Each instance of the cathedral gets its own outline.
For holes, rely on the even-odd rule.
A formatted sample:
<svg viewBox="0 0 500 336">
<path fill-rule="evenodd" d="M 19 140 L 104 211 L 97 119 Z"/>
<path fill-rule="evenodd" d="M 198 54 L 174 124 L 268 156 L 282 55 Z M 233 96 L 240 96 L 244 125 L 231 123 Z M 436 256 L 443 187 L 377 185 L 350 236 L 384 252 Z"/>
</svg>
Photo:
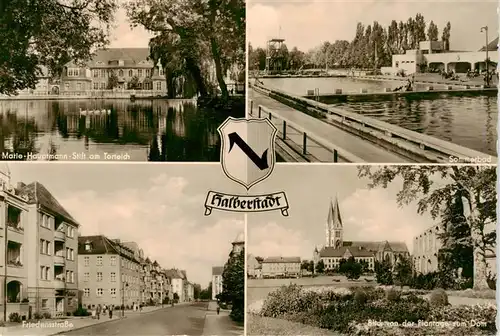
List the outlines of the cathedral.
<svg viewBox="0 0 500 336">
<path fill-rule="evenodd" d="M 393 265 L 397 262 L 398 258 L 404 257 L 409 258 L 410 254 L 406 245 L 404 242 L 374 241 L 348 241 L 344 240 L 343 225 L 342 219 L 337 197 L 334 202 L 330 202 L 326 224 L 325 236 L 326 240 L 325 246 L 319 249 L 316 247 L 314 251 L 314 263 L 316 264 L 322 259 L 325 266 L 325 270 L 332 269 L 339 266 L 341 260 L 354 257 L 357 262 L 366 262 L 370 270 L 374 270 L 375 262 L 378 261 L 387 260 Z"/>
</svg>

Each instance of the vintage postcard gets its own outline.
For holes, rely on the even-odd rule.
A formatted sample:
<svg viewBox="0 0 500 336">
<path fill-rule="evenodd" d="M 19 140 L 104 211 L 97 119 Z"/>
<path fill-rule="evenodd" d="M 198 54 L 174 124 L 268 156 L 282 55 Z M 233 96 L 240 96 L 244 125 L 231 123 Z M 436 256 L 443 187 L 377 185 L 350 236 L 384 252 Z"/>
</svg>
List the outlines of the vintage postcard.
<svg viewBox="0 0 500 336">
<path fill-rule="evenodd" d="M 22 2 L 1 2 L 0 12 L 16 14 L 3 16 L 0 33 L 0 160 L 101 161 L 184 161 L 207 162 L 219 161 L 219 141 L 216 129 L 228 116 L 245 117 L 245 1 L 195 1 L 173 0 L 159 2 L 152 0 L 51 0 L 42 4 L 26 5 Z"/>
<path fill-rule="evenodd" d="M 176 164 L 165 165 L 110 163 L 34 163 L 14 162 L 0 167 L 0 207 L 5 215 L 0 222 L 1 245 L 6 264 L 2 264 L 0 278 L 6 295 L 2 295 L 0 331 L 4 335 L 168 335 L 243 335 L 244 303 L 244 261 L 245 230 L 244 213 L 218 212 L 205 217 L 203 200 L 207 191 L 215 185 L 228 192 L 235 192 L 234 183 L 226 178 L 217 164 L 194 165 Z"/>
<path fill-rule="evenodd" d="M 311 1 L 255 0 L 248 4 L 247 32 L 249 79 L 249 115 L 255 118 L 269 118 L 278 128 L 278 150 L 280 161 L 291 162 L 415 163 L 497 163 L 496 145 L 497 141 L 498 27 L 497 1 L 413 1 L 399 0 L 377 1 Z"/>
<path fill-rule="evenodd" d="M 292 165 L 279 165 L 269 179 L 254 188 L 256 192 L 285 189 L 288 197 L 289 214 L 286 218 L 277 212 L 253 213 L 247 216 L 247 311 L 246 328 L 248 335 L 496 335 L 496 198 L 496 166 L 420 166 Z"/>
</svg>

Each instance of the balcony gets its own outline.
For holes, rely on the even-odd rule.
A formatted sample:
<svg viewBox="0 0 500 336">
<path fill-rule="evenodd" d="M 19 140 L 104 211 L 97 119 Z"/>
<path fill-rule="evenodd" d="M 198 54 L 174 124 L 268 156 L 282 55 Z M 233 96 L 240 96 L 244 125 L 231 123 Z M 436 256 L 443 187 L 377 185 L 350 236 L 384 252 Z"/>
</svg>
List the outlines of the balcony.
<svg viewBox="0 0 500 336">
<path fill-rule="evenodd" d="M 53 287 L 57 289 L 64 289 L 66 284 L 65 283 L 65 278 L 63 276 L 57 275 L 56 276 L 53 281 Z"/>
<path fill-rule="evenodd" d="M 60 230 L 56 230 L 55 232 L 54 230 L 54 238 L 55 240 L 64 242 L 66 239 L 66 233 L 64 231 Z"/>
<path fill-rule="evenodd" d="M 59 254 L 55 254 L 57 255 L 54 255 L 54 265 L 59 266 L 64 266 L 65 264 L 65 259 L 64 255 Z"/>
</svg>

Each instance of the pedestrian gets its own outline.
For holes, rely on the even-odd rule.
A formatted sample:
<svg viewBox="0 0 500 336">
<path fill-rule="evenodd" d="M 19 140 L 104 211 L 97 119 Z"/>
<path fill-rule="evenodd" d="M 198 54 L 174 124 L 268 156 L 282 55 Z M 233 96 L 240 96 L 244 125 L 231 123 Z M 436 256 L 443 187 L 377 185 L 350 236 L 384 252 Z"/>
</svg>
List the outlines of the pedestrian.
<svg viewBox="0 0 500 336">
<path fill-rule="evenodd" d="M 220 307 L 218 303 L 217 305 L 217 309 L 216 307 L 217 315 L 219 315 L 220 311 Z"/>
<path fill-rule="evenodd" d="M 114 305 L 110 305 L 109 310 L 109 319 L 112 319 L 114 307 Z"/>
<path fill-rule="evenodd" d="M 97 306 L 96 313 L 98 321 L 100 318 L 101 310 L 102 308 L 100 304 Z"/>
</svg>

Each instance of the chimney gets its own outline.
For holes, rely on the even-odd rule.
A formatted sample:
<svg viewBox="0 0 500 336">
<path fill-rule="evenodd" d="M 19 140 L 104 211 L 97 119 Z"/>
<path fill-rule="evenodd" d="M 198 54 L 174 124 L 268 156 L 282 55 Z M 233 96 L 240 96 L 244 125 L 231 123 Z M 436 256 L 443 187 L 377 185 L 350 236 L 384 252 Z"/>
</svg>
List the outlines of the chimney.
<svg viewBox="0 0 500 336">
<path fill-rule="evenodd" d="M 26 185 L 26 184 L 22 182 L 18 182 L 17 185 L 17 189 L 21 189 L 25 187 Z"/>
</svg>

